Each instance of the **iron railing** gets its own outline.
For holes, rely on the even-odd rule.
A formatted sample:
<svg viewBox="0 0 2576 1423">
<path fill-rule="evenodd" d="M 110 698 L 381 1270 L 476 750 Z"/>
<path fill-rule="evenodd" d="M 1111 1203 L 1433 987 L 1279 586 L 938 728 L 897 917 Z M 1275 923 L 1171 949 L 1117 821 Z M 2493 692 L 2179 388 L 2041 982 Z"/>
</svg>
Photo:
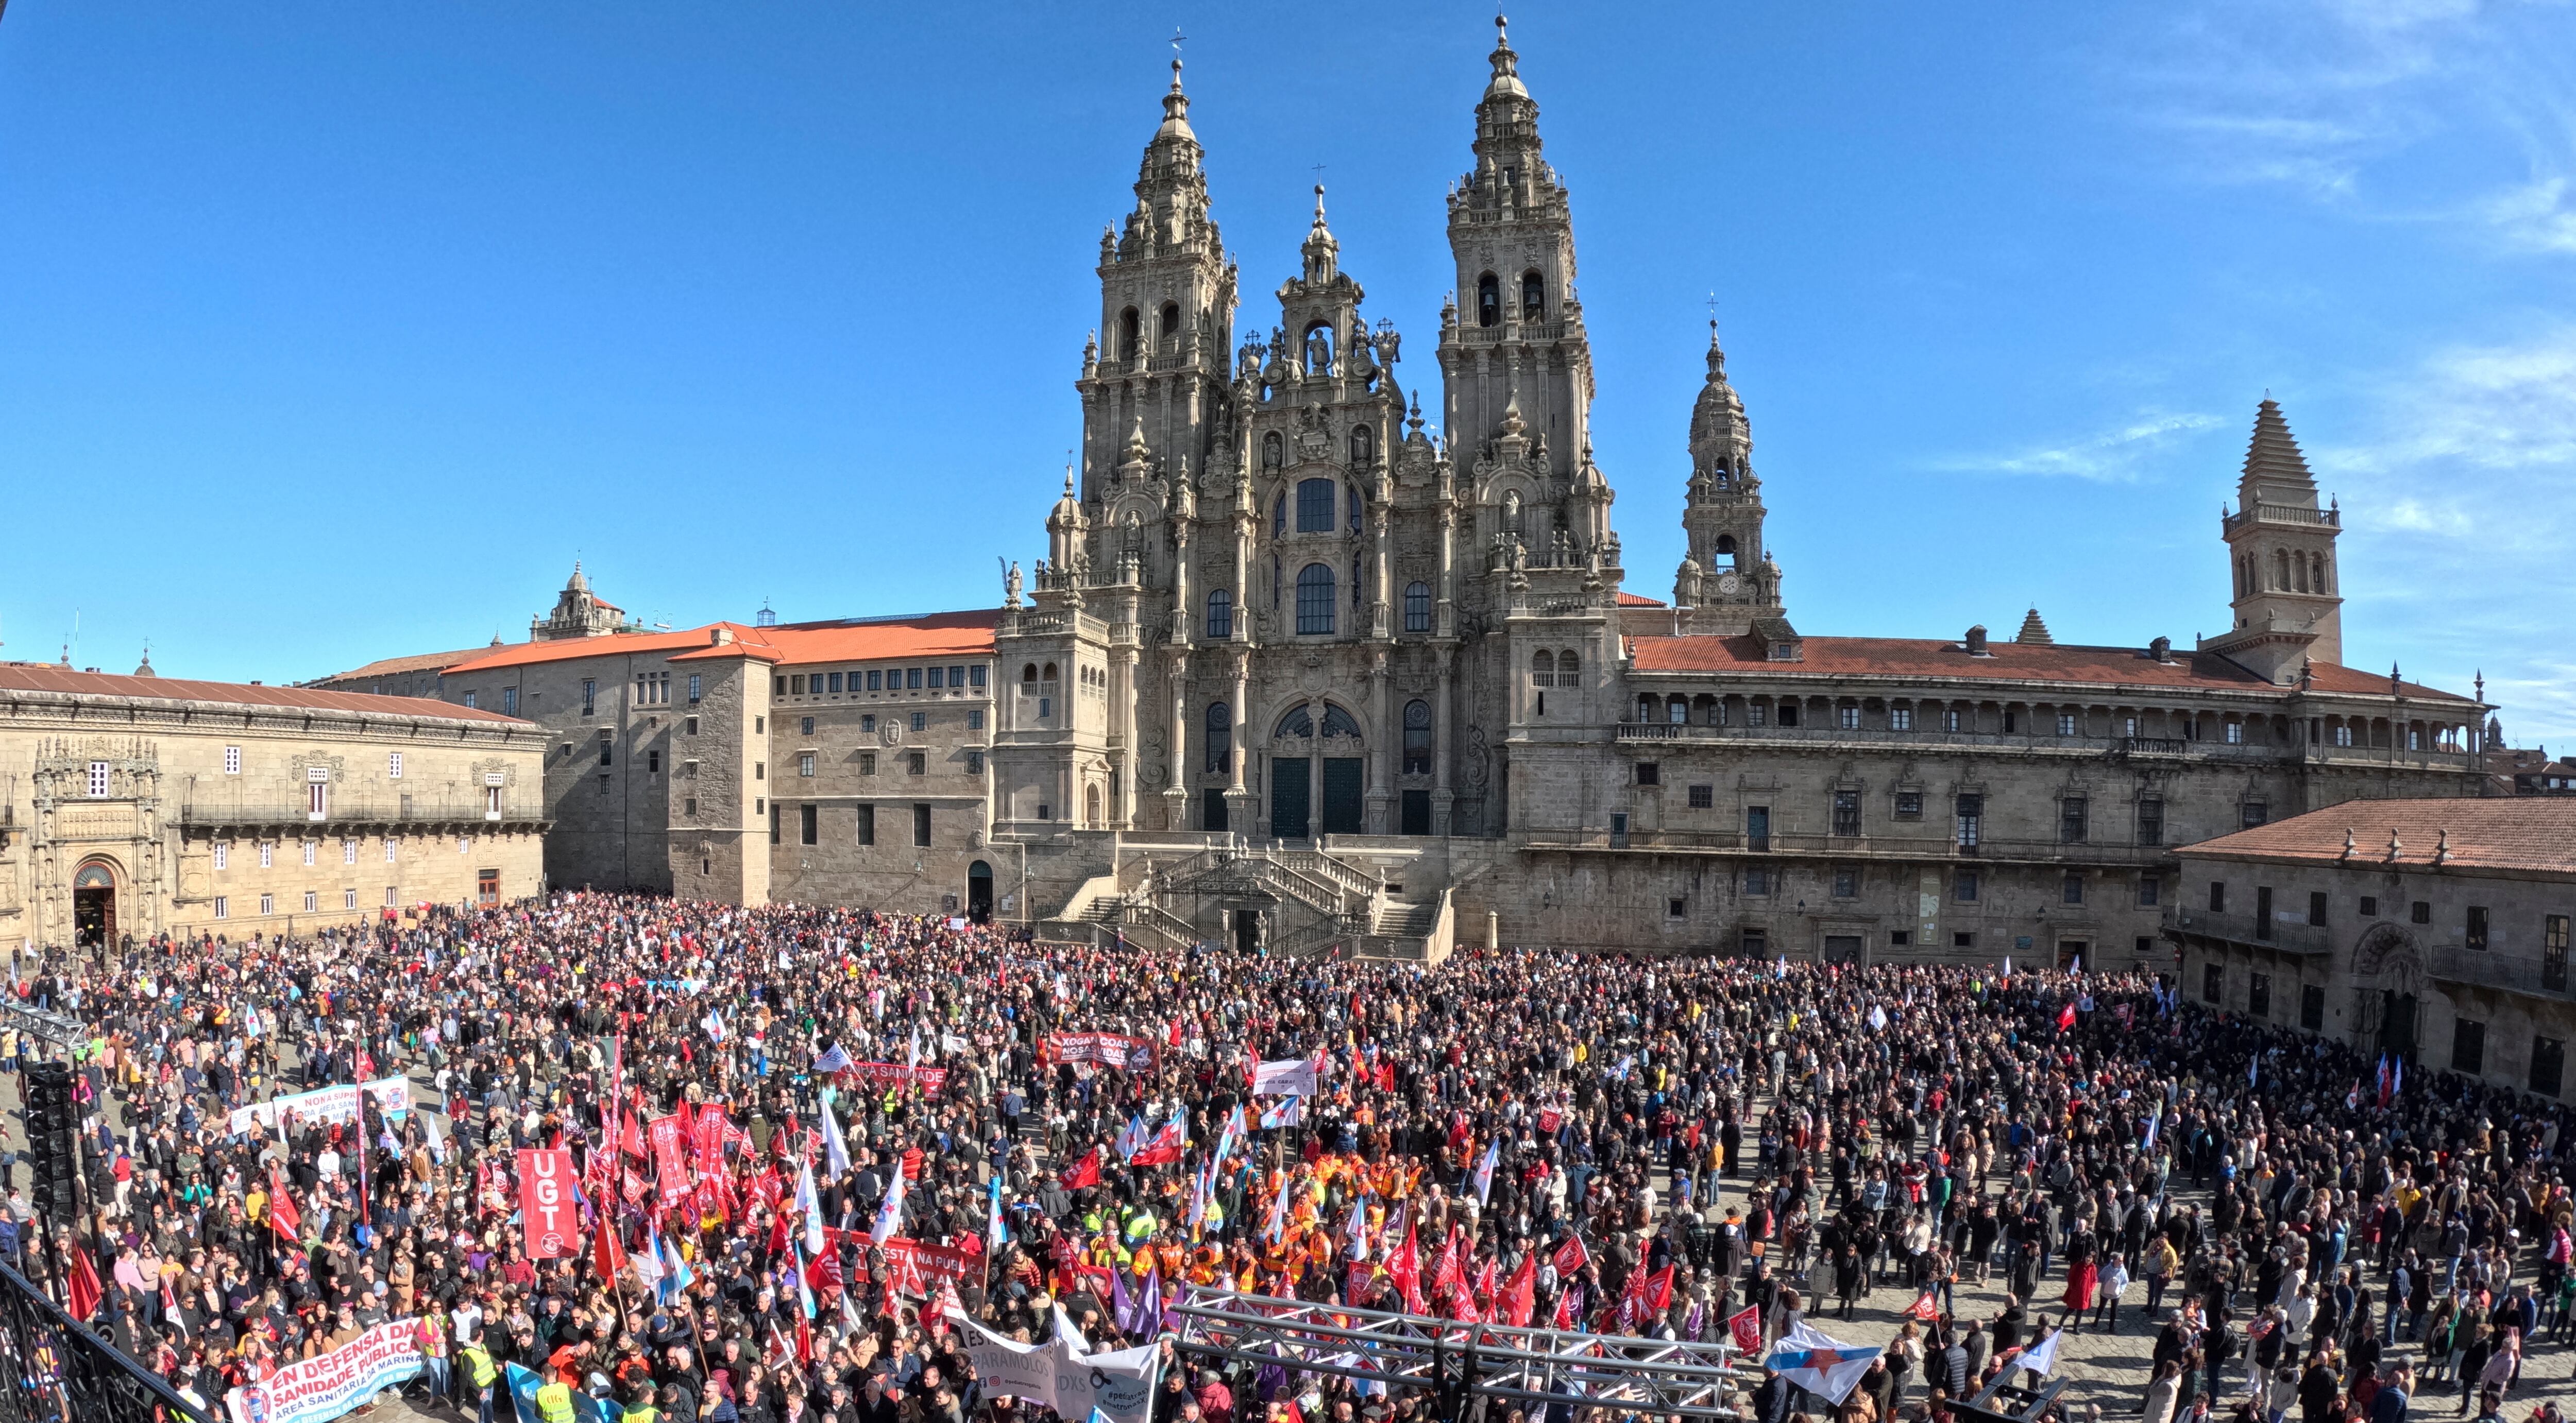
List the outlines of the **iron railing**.
<svg viewBox="0 0 2576 1423">
<path fill-rule="evenodd" d="M 2325 926 L 2283 921 L 2278 910 L 2268 924 L 2252 914 L 2238 914 L 2174 907 L 2163 915 L 2163 924 L 2169 934 L 2188 934 L 2266 949 L 2285 954 L 2322 955 L 2332 953 L 2331 935 Z"/>
<path fill-rule="evenodd" d="M 215 1406 L 193 1404 L 156 1375 L 65 1313 L 16 1270 L 0 1263 L 0 1383 L 0 1423 L 218 1423 Z"/>
<path fill-rule="evenodd" d="M 2427 955 L 2429 974 L 2435 978 L 2463 984 L 2481 986 L 2561 1000 L 2575 999 L 2566 958 L 2546 959 L 2503 954 L 2485 950 L 2473 950 L 2457 943 L 2433 948 Z"/>
</svg>

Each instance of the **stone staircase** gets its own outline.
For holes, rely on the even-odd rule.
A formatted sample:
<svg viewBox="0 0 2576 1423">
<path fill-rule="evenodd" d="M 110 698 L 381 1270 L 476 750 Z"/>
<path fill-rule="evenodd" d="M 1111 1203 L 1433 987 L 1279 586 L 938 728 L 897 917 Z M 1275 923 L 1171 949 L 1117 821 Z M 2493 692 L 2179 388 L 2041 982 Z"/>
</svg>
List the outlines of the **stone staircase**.
<svg viewBox="0 0 2576 1423">
<path fill-rule="evenodd" d="M 1372 958 L 1438 959 L 1450 950 L 1449 895 L 1427 901 L 1396 898 L 1380 875 L 1321 850 L 1237 842 L 1165 857 L 1142 852 L 1085 881 L 1051 920 L 1058 932 L 1106 942 L 1115 934 L 1140 947 L 1171 952 L 1199 942 L 1229 948 L 1234 941 L 1224 911 L 1250 906 L 1264 911 L 1269 935 L 1263 950 L 1274 957 L 1300 957 L 1332 951 Z"/>
</svg>

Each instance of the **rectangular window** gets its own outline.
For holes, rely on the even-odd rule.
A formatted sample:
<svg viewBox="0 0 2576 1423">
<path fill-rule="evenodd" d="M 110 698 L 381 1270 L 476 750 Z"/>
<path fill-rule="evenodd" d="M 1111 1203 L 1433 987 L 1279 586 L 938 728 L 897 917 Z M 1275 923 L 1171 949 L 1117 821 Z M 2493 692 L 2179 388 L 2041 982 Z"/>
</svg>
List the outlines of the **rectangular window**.
<svg viewBox="0 0 2576 1423">
<path fill-rule="evenodd" d="M 2018 714 L 2017 709 L 2008 707 L 2002 711 L 2002 731 L 2006 734 L 2013 734 L 2017 732 L 2018 722 Z"/>
<path fill-rule="evenodd" d="M 917 804 L 912 807 L 913 815 L 913 842 L 916 847 L 929 847 L 932 843 L 932 807 L 926 804 Z"/>
<path fill-rule="evenodd" d="M 403 774 L 403 753 L 399 751 L 389 752 L 388 775 L 390 779 L 401 779 Z"/>
<path fill-rule="evenodd" d="M 396 907 L 398 903 L 398 886 L 389 885 L 384 887 L 383 904 L 386 908 Z"/>
<path fill-rule="evenodd" d="M 1743 893 L 1748 896 L 1767 896 L 1770 892 L 1770 873 L 1767 867 L 1753 866 L 1743 869 Z"/>
<path fill-rule="evenodd" d="M 1766 724 L 1767 710 L 1765 704 L 1757 701 L 1747 704 L 1747 716 L 1746 723 L 1748 727 L 1761 727 Z"/>
<path fill-rule="evenodd" d="M 2378 901 L 2376 897 L 2366 895 L 2359 898 L 2359 914 L 2365 918 L 2374 918 L 2378 916 Z"/>
<path fill-rule="evenodd" d="M 1041 722 L 1051 718 L 1051 709 L 1052 697 L 1041 696 L 1039 700 L 1037 717 Z"/>
<path fill-rule="evenodd" d="M 2529 1091 L 2547 1099 L 2556 1099 L 2563 1088 L 2565 1040 L 2535 1035 L 2530 1062 Z"/>
<path fill-rule="evenodd" d="M 318 894 L 314 891 L 306 891 L 303 895 L 302 903 L 304 912 L 310 913 L 318 910 Z"/>
<path fill-rule="evenodd" d="M 2160 798 L 2142 797 L 2137 803 L 2137 843 L 2146 846 L 2161 845 L 2164 841 L 2164 807 Z"/>
<path fill-rule="evenodd" d="M 585 678 L 581 684 L 582 716 L 587 717 L 594 715 L 597 683 L 595 679 Z"/>
<path fill-rule="evenodd" d="M 842 673 L 834 672 L 827 675 L 828 686 L 827 690 L 832 693 L 838 693 L 842 691 Z"/>
<path fill-rule="evenodd" d="M 2257 886 L 2256 893 L 2254 936 L 2257 940 L 2270 941 L 2274 936 L 2274 889 L 2269 886 Z"/>
<path fill-rule="evenodd" d="M 2084 843 L 2088 837 L 2089 822 L 2088 803 L 2086 797 L 2062 797 L 2061 802 L 2061 840 L 2066 843 Z"/>
<path fill-rule="evenodd" d="M 923 669 L 917 667 L 904 670 L 906 690 L 921 690 L 923 685 Z"/>
<path fill-rule="evenodd" d="M 467 709 L 476 709 L 478 705 L 478 692 L 473 690 L 464 691 L 462 705 Z"/>
<path fill-rule="evenodd" d="M 944 681 L 944 669 L 940 667 L 932 667 L 927 670 L 927 685 L 929 689 L 934 690 L 942 689 Z"/>
<path fill-rule="evenodd" d="M 804 803 L 799 809 L 800 843 L 809 846 L 818 844 L 819 806 Z"/>
<path fill-rule="evenodd" d="M 1858 730 L 1861 726 L 1861 712 L 1858 706 L 1844 706 L 1837 709 L 1838 727 L 1845 730 Z"/>
<path fill-rule="evenodd" d="M 863 846 L 873 846 L 876 842 L 875 815 L 875 807 L 871 805 L 859 805 L 857 809 L 857 833 L 856 844 Z"/>
<path fill-rule="evenodd" d="M 2224 913 L 2226 905 L 2226 886 L 2224 882 L 2214 880 L 2209 883 L 2208 910 L 2213 913 Z"/>
<path fill-rule="evenodd" d="M 916 751 L 907 753 L 908 765 L 908 774 L 915 776 L 920 776 L 926 774 L 926 753 Z"/>
<path fill-rule="evenodd" d="M 2081 872 L 2069 872 L 2064 877 L 2061 890 L 2061 902 L 2066 905 L 2081 906 L 2085 901 L 2085 881 Z"/>
<path fill-rule="evenodd" d="M 1973 931 L 1953 931 L 1952 940 L 1954 949 L 1963 950 L 1972 950 L 1975 946 L 1975 935 Z"/>
<path fill-rule="evenodd" d="M 980 751 L 968 751 L 966 758 L 966 773 L 972 776 L 979 776 L 983 774 L 984 768 L 984 753 Z"/>
<path fill-rule="evenodd" d="M 2139 908 L 2156 908 L 2160 904 L 2161 886 L 2160 877 L 2153 874 L 2142 875 L 2138 882 L 2136 902 Z"/>
<path fill-rule="evenodd" d="M 2312 1032 L 2322 1031 L 2324 1024 L 2325 1000 L 2325 989 L 2322 985 L 2308 984 L 2300 987 L 2300 1023 L 2303 1029 Z"/>
<path fill-rule="evenodd" d="M 2488 908 L 2481 906 L 2471 906 L 2466 909 L 2464 931 L 2465 946 L 2472 951 L 2486 951 L 2490 945 Z"/>
<path fill-rule="evenodd" d="M 1945 732 L 1956 733 L 1962 730 L 1963 717 L 1960 711 L 1953 709 L 1945 709 L 1942 714 L 1942 728 Z"/>
<path fill-rule="evenodd" d="M 225 775 L 236 775 L 241 772 L 242 762 L 241 748 L 236 745 L 229 745 L 224 748 L 223 762 Z"/>
<path fill-rule="evenodd" d="M 2212 1004 L 2221 1003 L 2223 995 L 2223 971 L 2220 965 L 2213 963 L 2204 966 L 2202 989 L 2202 997 L 2205 1002 Z"/>
<path fill-rule="evenodd" d="M 1858 837 L 1862 832 L 1861 793 L 1856 790 L 1837 790 L 1832 793 L 1832 833 L 1837 836 Z"/>
<path fill-rule="evenodd" d="M 884 673 L 880 670 L 871 670 L 866 673 L 866 690 L 873 692 L 883 690 L 883 681 Z"/>
<path fill-rule="evenodd" d="M 2431 907 L 2428 901 L 2413 901 L 2410 906 L 2410 922 L 2417 925 L 2429 925 L 2431 921 Z"/>
<path fill-rule="evenodd" d="M 1960 794 L 1955 797 L 1956 842 L 1961 848 L 1972 850 L 1981 843 L 1982 794 Z"/>
<path fill-rule="evenodd" d="M 983 709 L 975 707 L 967 712 L 966 726 L 969 731 L 982 731 L 985 725 Z"/>
<path fill-rule="evenodd" d="M 1955 873 L 1953 885 L 1953 899 L 1962 903 L 1977 902 L 1979 895 L 1978 873 L 1974 871 L 1963 870 Z"/>
<path fill-rule="evenodd" d="M 648 774 L 658 774 L 661 768 L 661 752 L 657 749 L 652 749 L 647 751 L 647 768 Z"/>
<path fill-rule="evenodd" d="M 1800 726 L 1799 714 L 1800 710 L 1798 702 L 1783 699 L 1777 706 L 1777 724 L 1784 728 Z"/>
<path fill-rule="evenodd" d="M 978 664 L 969 668 L 970 684 L 973 689 L 983 689 L 987 684 L 987 669 L 984 665 Z"/>
<path fill-rule="evenodd" d="M 2270 1006 L 2270 975 L 2257 973 L 2249 976 L 2248 1014 L 2257 1019 L 2268 1019 Z"/>
<path fill-rule="evenodd" d="M 1651 762 L 1637 762 L 1635 766 L 1635 783 L 1641 786 L 1659 786 L 1659 763 Z"/>
<path fill-rule="evenodd" d="M 354 910 L 358 907 L 357 902 L 357 891 L 353 887 L 344 889 L 343 896 L 343 910 Z"/>
<path fill-rule="evenodd" d="M 316 864 L 318 843 L 307 839 L 301 843 L 302 863 L 309 867 Z"/>
<path fill-rule="evenodd" d="M 1766 852 L 1769 848 L 1769 812 L 1767 806 L 1748 806 L 1746 810 L 1746 847 L 1750 850 Z"/>
<path fill-rule="evenodd" d="M 815 719 L 810 716 L 800 718 L 800 735 L 810 736 L 814 734 L 815 726 Z"/>
<path fill-rule="evenodd" d="M 88 795 L 93 798 L 103 798 L 109 795 L 111 784 L 110 762 L 105 761 L 93 761 L 88 764 L 87 779 Z"/>
<path fill-rule="evenodd" d="M 860 773 L 864 776 L 872 776 L 876 774 L 876 755 L 872 752 L 864 752 L 859 755 Z"/>
<path fill-rule="evenodd" d="M 863 734 L 872 735 L 877 732 L 877 718 L 875 714 L 863 714 L 861 718 L 861 730 Z"/>
<path fill-rule="evenodd" d="M 1768 960 L 1769 956 L 1766 931 L 1756 928 L 1748 928 L 1741 931 L 1740 942 L 1744 955 L 1755 960 Z"/>
<path fill-rule="evenodd" d="M 789 695 L 790 679 L 787 674 L 777 674 L 774 680 L 774 695 L 781 697 Z"/>
<path fill-rule="evenodd" d="M 769 843 L 775 846 L 781 844 L 781 811 L 779 807 L 769 807 L 767 811 Z"/>
<path fill-rule="evenodd" d="M 2268 823 L 2268 807 L 2266 801 L 2244 801 L 2242 809 L 2242 823 L 2244 828 L 2256 828 Z"/>
<path fill-rule="evenodd" d="M 1833 869 L 1831 880 L 1831 894 L 1837 898 L 1856 898 L 1859 893 L 1859 872 L 1851 867 L 1838 866 Z"/>
<path fill-rule="evenodd" d="M 273 858 L 274 842 L 263 841 L 258 844 L 258 861 L 260 868 L 266 869 L 273 866 Z"/>
<path fill-rule="evenodd" d="M 394 837 L 388 837 L 384 844 L 383 861 L 389 864 L 397 862 L 398 839 Z"/>
<path fill-rule="evenodd" d="M 754 761 L 754 776 L 756 781 L 765 780 L 765 761 Z"/>
<path fill-rule="evenodd" d="M 1688 787 L 1688 807 L 1695 809 L 1706 809 L 1713 808 L 1713 786 L 1708 784 L 1695 784 Z"/>
<path fill-rule="evenodd" d="M 228 868 L 228 858 L 229 844 L 225 842 L 215 842 L 212 847 L 211 852 L 213 869 L 220 871 Z"/>
<path fill-rule="evenodd" d="M 2077 716 L 2071 713 L 2060 713 L 2057 717 L 2057 734 L 2062 737 L 2071 737 L 2077 734 Z"/>
<path fill-rule="evenodd" d="M 270 893 L 263 893 L 258 898 L 258 911 L 260 915 L 266 916 L 274 914 L 274 895 Z"/>
<path fill-rule="evenodd" d="M 503 688 L 503 703 L 502 710 L 505 715 L 516 716 L 518 712 L 519 690 L 515 685 Z M 354 898 L 353 890 L 348 893 Z"/>
<path fill-rule="evenodd" d="M 693 797 L 683 798 L 683 817 L 694 817 L 697 813 L 697 800 Z"/>
<path fill-rule="evenodd" d="M 2310 892 L 2307 916 L 2307 923 L 2313 926 L 2324 926 L 2328 921 L 2328 895 L 2323 892 Z"/>
<path fill-rule="evenodd" d="M 213 902 L 213 917 L 217 919 L 225 919 L 229 918 L 228 896 L 215 896 Z"/>
<path fill-rule="evenodd" d="M 1888 726 L 1891 731 L 1910 731 L 1913 727 L 1913 710 L 1909 707 L 1890 707 L 1888 714 Z"/>
<path fill-rule="evenodd" d="M 358 851 L 359 841 L 353 838 L 343 838 L 343 864 L 355 864 L 358 860 Z"/>
<path fill-rule="evenodd" d="M 2568 986 L 2568 961 L 2570 933 L 2570 915 L 2549 915 L 2545 917 L 2540 973 L 2541 985 L 2547 991 L 2564 992 Z"/>
<path fill-rule="evenodd" d="M 1687 907 L 1685 898 L 1676 897 L 1668 899 L 1668 917 L 1679 918 L 1685 917 Z"/>
<path fill-rule="evenodd" d="M 2245 740 L 2245 727 L 2242 722 L 2231 720 L 2224 723 L 2223 730 L 2223 742 L 2233 745 L 2243 744 Z"/>
<path fill-rule="evenodd" d="M 611 766 L 613 759 L 613 735 L 608 729 L 602 728 L 597 743 L 597 764 L 602 767 Z"/>
<path fill-rule="evenodd" d="M 2485 1026 L 2483 1022 L 2461 1019 L 2455 1020 L 2450 1067 L 2452 1071 L 2471 1076 L 2482 1074 Z"/>
<path fill-rule="evenodd" d="M 1893 817 L 1900 820 L 1920 820 L 1922 816 L 1923 795 L 1922 791 L 1897 791 L 1894 796 Z"/>
<path fill-rule="evenodd" d="M 307 811 L 309 821 L 325 819 L 328 812 L 328 772 L 319 770 L 311 771 L 307 787 L 308 802 Z"/>
<path fill-rule="evenodd" d="M 695 716 L 684 717 L 683 733 L 688 736 L 696 736 L 700 731 L 699 718 Z"/>
<path fill-rule="evenodd" d="M 811 778 L 815 773 L 815 754 L 811 752 L 800 752 L 798 758 L 799 777 Z"/>
<path fill-rule="evenodd" d="M 926 730 L 927 715 L 923 712 L 910 713 L 909 729 L 914 732 L 922 732 Z"/>
<path fill-rule="evenodd" d="M 700 702 L 703 696 L 702 679 L 702 674 L 691 673 L 687 680 L 688 700 L 693 704 Z"/>
</svg>

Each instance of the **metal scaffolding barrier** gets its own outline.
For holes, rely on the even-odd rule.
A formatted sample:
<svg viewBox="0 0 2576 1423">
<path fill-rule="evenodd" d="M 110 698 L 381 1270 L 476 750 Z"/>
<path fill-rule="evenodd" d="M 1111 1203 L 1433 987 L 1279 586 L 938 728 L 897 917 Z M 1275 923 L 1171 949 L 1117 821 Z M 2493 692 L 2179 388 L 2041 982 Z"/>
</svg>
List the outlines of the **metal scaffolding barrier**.
<svg viewBox="0 0 2576 1423">
<path fill-rule="evenodd" d="M 1707 1419 L 1736 1419 L 1745 1415 L 1738 1402 L 1758 1383 L 1758 1371 L 1728 1362 L 1730 1346 L 1459 1321 L 1247 1294 L 1195 1285 L 1170 1311 L 1178 1328 L 1178 1348 L 1195 1356 L 1424 1390 L 1433 1397 L 1435 1418 L 1458 1420 L 1468 1399 L 1479 1396 L 1530 1405 L 1615 1406 L 1644 1413 Z"/>
</svg>

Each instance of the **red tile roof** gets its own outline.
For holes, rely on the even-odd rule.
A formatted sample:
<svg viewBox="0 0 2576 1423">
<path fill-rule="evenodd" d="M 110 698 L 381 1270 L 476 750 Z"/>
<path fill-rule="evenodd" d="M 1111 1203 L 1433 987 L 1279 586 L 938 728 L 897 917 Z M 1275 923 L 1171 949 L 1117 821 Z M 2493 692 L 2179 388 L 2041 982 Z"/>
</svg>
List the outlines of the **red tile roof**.
<svg viewBox="0 0 2576 1423">
<path fill-rule="evenodd" d="M 465 721 L 511 726 L 529 725 L 518 718 L 421 698 L 386 696 L 294 686 L 273 686 L 72 671 L 50 663 L 0 663 L 0 699 L 10 692 L 40 692 L 87 698 L 124 698 L 216 702 L 240 705 L 341 712 L 372 717 Z"/>
<path fill-rule="evenodd" d="M 672 633 L 619 634 L 514 644 L 448 670 L 452 676 L 600 656 L 666 652 L 672 661 L 747 658 L 765 663 L 798 665 L 923 657 L 990 655 L 1000 610 L 987 608 L 882 620 L 859 619 L 756 627 L 726 621 Z M 719 628 L 731 634 L 728 641 L 716 640 Z"/>
<path fill-rule="evenodd" d="M 2217 654 L 2175 650 L 2169 663 L 2153 661 L 2139 648 L 2038 645 L 1992 640 L 1987 657 L 1970 657 L 1958 641 L 1853 637 L 1802 637 L 1803 661 L 1770 662 L 1759 639 L 1743 636 L 1636 637 L 1631 641 L 1635 668 L 1647 672 L 1761 671 L 1771 676 L 1844 676 L 1929 677 L 2175 688 L 2283 691 Z M 2388 679 L 2356 670 L 2316 663 L 2315 687 L 2326 692 L 2388 692 Z M 2470 704 L 2467 698 L 2406 682 L 2406 696 Z"/>
<path fill-rule="evenodd" d="M 351 670 L 317 678 L 314 682 L 329 682 L 365 678 L 395 676 L 424 671 L 441 671 L 459 664 L 491 653 L 496 645 L 488 644 L 473 648 L 382 659 Z"/>
<path fill-rule="evenodd" d="M 1617 605 L 1623 607 L 1663 607 L 1667 605 L 1661 600 L 1621 590 L 1617 596 Z"/>
<path fill-rule="evenodd" d="M 2348 830 L 2354 846 L 2350 864 L 2422 868 L 2433 866 L 2447 831 L 2448 855 L 2440 863 L 2446 868 L 2535 870 L 2576 876 L 2576 797 L 2523 796 L 2476 799 L 2399 799 L 2353 800 L 2178 849 L 2185 856 L 2239 856 L 2307 862 L 2342 861 Z M 2392 830 L 2399 840 L 2399 856 L 2393 863 L 2387 858 Z"/>
</svg>

